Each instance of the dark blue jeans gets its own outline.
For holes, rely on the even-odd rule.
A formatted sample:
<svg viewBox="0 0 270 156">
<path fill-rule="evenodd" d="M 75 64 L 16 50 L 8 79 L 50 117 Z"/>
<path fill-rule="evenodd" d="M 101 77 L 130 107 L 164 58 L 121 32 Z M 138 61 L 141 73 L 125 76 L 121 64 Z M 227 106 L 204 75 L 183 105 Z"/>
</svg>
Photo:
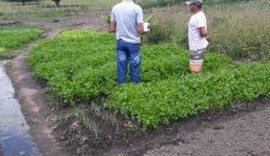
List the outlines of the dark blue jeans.
<svg viewBox="0 0 270 156">
<path fill-rule="evenodd" d="M 140 43 L 132 43 L 126 42 L 120 39 L 120 40 L 117 41 L 117 70 L 118 80 L 118 84 L 123 84 L 126 82 L 126 78 L 128 65 L 129 63 L 130 70 L 130 74 L 132 83 L 136 84 L 140 82 L 140 72 L 141 56 L 141 52 Z"/>
</svg>

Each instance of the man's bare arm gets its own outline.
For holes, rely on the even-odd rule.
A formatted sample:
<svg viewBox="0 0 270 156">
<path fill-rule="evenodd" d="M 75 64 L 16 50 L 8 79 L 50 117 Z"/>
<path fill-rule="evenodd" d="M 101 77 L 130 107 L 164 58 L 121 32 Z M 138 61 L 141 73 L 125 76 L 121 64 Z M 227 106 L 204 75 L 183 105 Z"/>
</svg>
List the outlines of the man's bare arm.
<svg viewBox="0 0 270 156">
<path fill-rule="evenodd" d="M 199 28 L 198 29 L 198 30 L 200 34 L 201 37 L 207 37 L 208 35 L 208 33 L 205 27 L 201 27 Z"/>
<path fill-rule="evenodd" d="M 144 34 L 144 27 L 143 23 L 138 23 L 137 26 L 137 30 L 139 34 Z"/>
<path fill-rule="evenodd" d="M 206 29 L 205 27 L 202 27 L 198 28 L 198 30 L 200 34 L 201 37 L 205 37 L 209 42 L 211 40 L 210 37 L 209 33 Z"/>
</svg>

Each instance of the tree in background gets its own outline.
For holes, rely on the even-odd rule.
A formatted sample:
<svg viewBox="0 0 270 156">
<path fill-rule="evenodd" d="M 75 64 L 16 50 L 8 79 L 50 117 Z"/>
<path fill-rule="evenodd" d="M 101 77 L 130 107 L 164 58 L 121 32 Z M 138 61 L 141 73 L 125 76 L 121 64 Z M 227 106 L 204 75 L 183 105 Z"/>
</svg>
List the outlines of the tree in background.
<svg viewBox="0 0 270 156">
<path fill-rule="evenodd" d="M 25 6 L 26 2 L 36 2 L 40 0 L 5 0 L 3 1 L 12 2 L 22 2 L 23 6 L 24 4 Z M 2 0 L 0 0 L 0 1 L 1 1 Z"/>
<path fill-rule="evenodd" d="M 51 0 L 54 1 L 57 7 L 61 6 L 60 5 L 60 0 Z"/>
</svg>

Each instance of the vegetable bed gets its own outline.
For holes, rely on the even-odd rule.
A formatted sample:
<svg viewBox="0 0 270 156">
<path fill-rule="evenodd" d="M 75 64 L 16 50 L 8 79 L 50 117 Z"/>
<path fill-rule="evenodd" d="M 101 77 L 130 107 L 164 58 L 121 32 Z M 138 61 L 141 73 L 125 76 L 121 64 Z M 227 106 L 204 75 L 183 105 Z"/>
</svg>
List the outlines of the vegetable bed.
<svg viewBox="0 0 270 156">
<path fill-rule="evenodd" d="M 25 44 L 28 43 L 33 40 L 38 38 L 43 32 L 44 31 L 37 28 L 33 28 L 17 27 L 10 27 L 8 28 L 1 28 L 0 33 L 0 55 L 4 55 L 9 54 L 14 52 L 12 50 L 18 49 L 19 48 Z"/>
<path fill-rule="evenodd" d="M 123 86 L 117 86 L 116 81 L 116 63 L 115 40 L 114 34 L 84 30 L 74 30 L 64 32 L 57 38 L 46 41 L 40 45 L 31 52 L 29 61 L 36 77 L 40 78 L 46 81 L 52 93 L 62 98 L 67 105 L 72 105 L 83 102 L 87 102 L 101 95 L 108 95 L 108 101 L 104 103 L 104 107 L 116 109 L 122 114 L 135 118 L 146 128 L 151 128 L 166 124 L 179 119 L 195 115 L 211 109 L 221 109 L 226 105 L 236 101 L 243 101 L 252 100 L 259 97 L 265 97 L 270 95 L 270 63 L 266 62 L 240 63 L 235 63 L 228 57 L 224 55 L 216 53 L 208 53 L 206 56 L 203 73 L 198 75 L 190 74 L 188 70 L 188 53 L 184 48 L 180 48 L 173 44 L 143 45 L 142 50 L 142 81 L 139 85 L 127 84 Z"/>
</svg>

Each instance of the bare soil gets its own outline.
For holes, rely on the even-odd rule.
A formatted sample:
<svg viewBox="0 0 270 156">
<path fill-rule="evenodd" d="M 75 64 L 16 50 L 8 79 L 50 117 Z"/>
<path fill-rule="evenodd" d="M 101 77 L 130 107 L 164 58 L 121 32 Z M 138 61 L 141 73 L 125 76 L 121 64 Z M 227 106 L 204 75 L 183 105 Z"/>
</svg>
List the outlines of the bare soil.
<svg viewBox="0 0 270 156">
<path fill-rule="evenodd" d="M 269 100 L 259 100 L 249 104 L 240 104 L 239 113 L 238 111 L 227 114 L 228 111 L 217 119 L 199 123 L 198 124 L 197 128 L 186 133 L 181 132 L 176 135 L 176 137 L 181 138 L 180 140 L 175 142 L 175 144 L 169 144 L 161 146 L 157 146 L 150 150 L 146 152 L 145 156 L 157 156 L 155 155 L 166 156 L 168 155 L 173 156 L 179 156 L 177 155 L 186 156 L 257 156 L 270 156 L 270 130 L 270 119 L 269 121 L 270 113 Z M 233 107 L 229 107 L 229 112 L 233 111 Z"/>
<path fill-rule="evenodd" d="M 40 41 L 57 36 L 61 31 L 75 28 L 88 29 L 106 30 L 104 25 L 101 19 L 87 14 L 61 18 L 58 22 L 47 20 L 43 21 L 39 20 L 20 21 L 23 23 L 41 27 L 46 31 L 44 38 L 34 42 L 29 46 L 21 50 L 21 53 L 11 60 L 7 67 L 9 73 L 16 88 L 17 95 L 22 105 L 24 113 L 32 129 L 32 133 L 44 155 L 55 155 L 59 156 L 64 155 L 145 155 L 155 156 L 158 155 L 216 155 L 270 155 L 268 148 L 270 145 L 270 119 L 270 100 L 266 99 L 259 99 L 253 102 L 247 103 L 235 103 L 220 111 L 210 111 L 195 117 L 181 120 L 154 130 L 150 130 L 145 133 L 142 131 L 138 130 L 139 126 L 136 121 L 116 115 L 113 110 L 101 110 L 100 115 L 108 114 L 107 118 L 100 117 L 91 105 L 83 105 L 81 108 L 85 113 L 88 119 L 99 126 L 98 138 L 74 115 L 74 108 L 66 107 L 61 106 L 52 110 L 48 105 L 47 100 L 44 98 L 48 92 L 46 85 L 41 85 L 40 82 L 33 78 L 27 63 L 28 54 L 32 47 L 36 46 Z M 102 103 L 102 98 L 91 101 L 98 105 Z M 118 124 L 109 120 L 115 118 Z"/>
</svg>

